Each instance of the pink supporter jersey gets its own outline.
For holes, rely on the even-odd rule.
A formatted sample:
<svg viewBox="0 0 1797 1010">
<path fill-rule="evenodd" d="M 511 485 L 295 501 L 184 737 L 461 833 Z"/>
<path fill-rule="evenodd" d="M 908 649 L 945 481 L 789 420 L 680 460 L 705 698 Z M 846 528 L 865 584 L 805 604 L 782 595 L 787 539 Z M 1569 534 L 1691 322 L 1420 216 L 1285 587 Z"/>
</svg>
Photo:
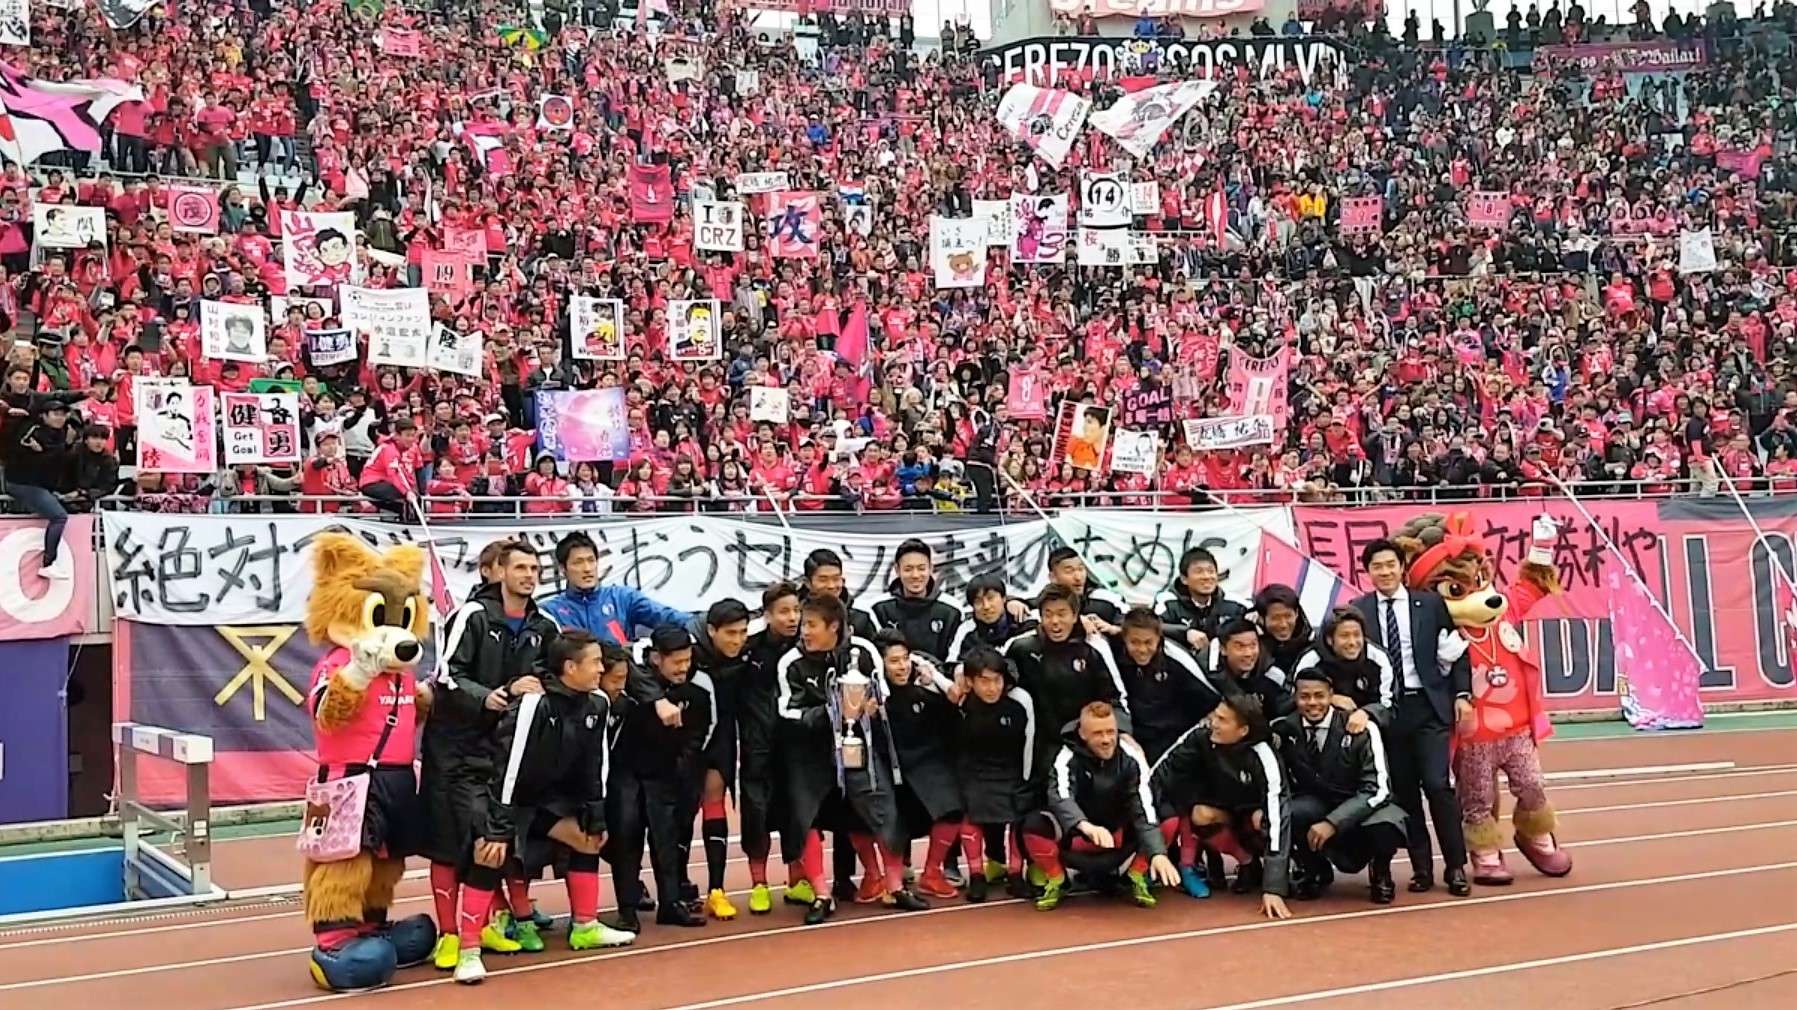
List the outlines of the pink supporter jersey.
<svg viewBox="0 0 1797 1010">
<path fill-rule="evenodd" d="M 376 676 L 369 686 L 367 699 L 351 724 L 335 731 L 316 730 L 317 758 L 322 765 L 339 766 L 367 763 L 373 754 L 390 712 L 397 720 L 380 755 L 381 765 L 410 765 L 413 761 L 416 724 L 415 697 L 416 681 L 411 671 L 383 673 Z M 332 673 L 350 661 L 349 649 L 336 647 L 321 658 L 312 671 L 310 691 L 311 707 L 314 713 Z"/>
</svg>

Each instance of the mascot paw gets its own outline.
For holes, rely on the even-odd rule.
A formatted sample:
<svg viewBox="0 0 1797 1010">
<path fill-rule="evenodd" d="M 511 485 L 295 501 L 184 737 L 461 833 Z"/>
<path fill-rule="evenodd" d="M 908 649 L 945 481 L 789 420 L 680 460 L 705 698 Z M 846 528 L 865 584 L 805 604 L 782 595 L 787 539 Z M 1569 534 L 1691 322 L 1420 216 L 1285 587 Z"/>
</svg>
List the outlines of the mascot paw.
<svg viewBox="0 0 1797 1010">
<path fill-rule="evenodd" d="M 419 914 L 386 925 L 376 935 L 387 940 L 394 948 L 398 968 L 411 967 L 424 962 L 432 956 L 438 937 L 438 930 L 434 921 L 429 915 Z"/>
<path fill-rule="evenodd" d="M 1536 870 L 1546 876 L 1557 878 L 1567 876 L 1572 870 L 1572 860 L 1565 850 L 1557 845 L 1554 835 L 1525 836 L 1519 833 L 1516 839 L 1517 848 Z"/>
<path fill-rule="evenodd" d="M 397 969 L 397 959 L 394 945 L 381 937 L 364 937 L 353 940 L 334 950 L 314 949 L 311 955 L 310 969 L 314 982 L 322 989 L 340 993 L 364 991 L 385 986 Z"/>
</svg>

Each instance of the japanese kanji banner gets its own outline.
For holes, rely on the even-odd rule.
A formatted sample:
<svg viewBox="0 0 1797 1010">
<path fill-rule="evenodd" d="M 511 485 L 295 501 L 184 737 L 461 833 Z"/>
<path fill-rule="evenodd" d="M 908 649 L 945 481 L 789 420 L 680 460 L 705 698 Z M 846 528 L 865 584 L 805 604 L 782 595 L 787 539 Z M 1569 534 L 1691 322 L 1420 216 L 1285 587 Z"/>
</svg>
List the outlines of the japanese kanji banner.
<svg viewBox="0 0 1797 1010">
<path fill-rule="evenodd" d="M 93 242 L 106 243 L 107 235 L 104 208 L 57 204 L 36 203 L 32 206 L 33 232 L 33 245 L 42 249 L 85 249 Z"/>
<path fill-rule="evenodd" d="M 743 172 L 735 176 L 732 181 L 737 192 L 743 195 L 750 195 L 782 191 L 790 188 L 790 174 L 784 171 Z"/>
<path fill-rule="evenodd" d="M 822 223 L 822 210 L 819 195 L 814 192 L 784 191 L 770 196 L 765 220 L 771 254 L 777 258 L 815 259 L 819 255 Z"/>
<path fill-rule="evenodd" d="M 437 324 L 431 340 L 428 358 L 429 367 L 433 370 L 463 375 L 472 378 L 481 378 L 484 361 L 484 337 L 479 331 L 460 333 L 443 324 Z"/>
<path fill-rule="evenodd" d="M 218 468 L 216 450 L 217 437 L 213 386 L 191 385 L 184 379 L 138 378 L 133 383 L 139 427 L 137 465 L 144 470 L 169 473 L 215 474 Z"/>
<path fill-rule="evenodd" d="M 259 363 L 267 360 L 266 321 L 264 309 L 259 303 L 249 304 L 202 299 L 200 312 L 202 356 L 208 359 Z"/>
<path fill-rule="evenodd" d="M 342 319 L 345 326 L 359 337 L 367 337 L 370 364 L 421 368 L 427 365 L 427 341 L 431 331 L 429 292 L 422 288 L 371 289 L 346 286 L 342 291 Z"/>
<path fill-rule="evenodd" d="M 332 286 L 356 280 L 356 226 L 354 212 L 311 212 L 282 210 L 281 215 L 283 262 L 286 282 L 291 289 L 318 286 Z"/>
<path fill-rule="evenodd" d="M 214 234 L 218 232 L 220 211 L 218 190 L 213 186 L 173 185 L 168 188 L 166 208 L 173 231 L 183 233 Z"/>
<path fill-rule="evenodd" d="M 358 349 L 355 336 L 350 330 L 342 328 L 305 331 L 308 362 L 314 366 L 325 366 L 352 362 L 358 359 Z"/>
<path fill-rule="evenodd" d="M 1231 449 L 1249 446 L 1270 444 L 1276 439 L 1277 429 L 1273 418 L 1268 414 L 1243 416 L 1231 416 L 1184 420 L 1182 426 L 1185 439 L 1189 446 L 1200 451 Z"/>
<path fill-rule="evenodd" d="M 604 299 L 586 295 L 575 294 L 570 300 L 570 337 L 572 357 L 581 360 L 619 361 L 625 359 L 624 303 L 618 299 Z"/>
<path fill-rule="evenodd" d="M 221 395 L 223 406 L 224 463 L 228 465 L 249 464 L 291 464 L 300 462 L 299 413 L 298 393 L 240 393 L 226 392 Z"/>
<path fill-rule="evenodd" d="M 771 582 L 796 577 L 810 551 L 827 546 L 843 556 L 848 589 L 858 595 L 882 590 L 890 578 L 894 548 L 910 535 L 924 539 L 934 550 L 943 594 L 959 594 L 977 574 L 997 574 L 1016 595 L 1033 594 L 1046 584 L 1046 554 L 1064 542 L 1078 542 L 1093 565 L 1093 583 L 1113 587 L 1131 601 L 1146 603 L 1177 582 L 1177 559 L 1186 548 L 1205 542 L 1219 558 L 1225 590 L 1235 599 L 1251 596 L 1259 529 L 1268 528 L 1289 542 L 1293 537 L 1289 516 L 1282 508 L 1255 508 L 1226 513 L 1151 515 L 1098 510 L 1062 510 L 1051 527 L 1043 521 L 939 522 L 929 515 L 855 515 L 849 527 L 810 527 L 702 514 L 636 519 L 620 516 L 470 525 L 434 520 L 428 529 L 454 599 L 463 599 L 476 586 L 478 552 L 495 539 L 518 538 L 544 558 L 542 595 L 565 589 L 552 558 L 556 541 L 578 529 L 598 541 L 604 583 L 635 587 L 671 606 L 698 611 L 723 598 L 756 599 Z M 107 511 L 101 515 L 113 606 L 121 618 L 170 625 L 260 625 L 302 622 L 313 582 L 311 544 L 319 531 L 344 528 L 377 545 L 423 540 L 420 527 L 329 515 L 208 516 Z"/>
</svg>

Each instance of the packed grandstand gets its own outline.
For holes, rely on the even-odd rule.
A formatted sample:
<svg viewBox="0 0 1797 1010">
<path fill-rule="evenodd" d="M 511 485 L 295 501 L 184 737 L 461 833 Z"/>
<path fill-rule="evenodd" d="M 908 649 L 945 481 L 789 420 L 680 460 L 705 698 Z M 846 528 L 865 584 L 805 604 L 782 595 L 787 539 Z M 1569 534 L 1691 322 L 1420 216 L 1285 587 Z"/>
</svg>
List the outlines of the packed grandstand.
<svg viewBox="0 0 1797 1010">
<path fill-rule="evenodd" d="M 649 3 L 643 7 L 341 4 L 32 4 L 5 57 L 0 309 L 13 336 L 3 461 L 34 512 L 111 502 L 162 511 L 610 512 L 614 511 L 976 509 L 1530 496 L 1563 481 L 1592 494 L 1797 486 L 1795 198 L 1784 162 L 1792 127 L 1789 3 L 1744 19 L 1641 5 L 1621 24 L 1555 3 L 1462 38 L 1338 3 L 1209 33 L 1183 18 L 1138 18 L 1129 36 L 1100 39 L 1091 9 L 1056 16 L 1054 36 L 985 49 L 970 27 L 851 12 L 769 20 L 754 4 Z"/>
</svg>

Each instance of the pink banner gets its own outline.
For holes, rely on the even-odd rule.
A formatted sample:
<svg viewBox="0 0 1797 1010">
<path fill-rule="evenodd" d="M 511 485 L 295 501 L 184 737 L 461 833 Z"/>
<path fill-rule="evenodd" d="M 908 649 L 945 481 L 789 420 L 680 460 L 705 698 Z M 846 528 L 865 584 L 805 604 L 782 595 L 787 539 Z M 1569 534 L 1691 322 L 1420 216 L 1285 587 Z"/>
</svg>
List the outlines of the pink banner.
<svg viewBox="0 0 1797 1010">
<path fill-rule="evenodd" d="M 1703 665 L 1676 628 L 1660 610 L 1641 582 L 1617 567 L 1606 574 L 1618 688 L 1622 710 L 1629 723 L 1637 729 L 1652 730 L 1701 727 L 1704 721 L 1700 690 L 1704 672 Z"/>
<path fill-rule="evenodd" d="M 1145 15 L 1158 18 L 1170 16 L 1198 18 L 1216 18 L 1255 13 L 1264 9 L 1266 0 L 1049 0 L 1050 9 L 1056 13 L 1077 17 L 1089 11 L 1095 18 L 1124 17 L 1134 18 Z"/>
<path fill-rule="evenodd" d="M 1475 515 L 1495 565 L 1500 586 L 1513 577 L 1529 546 L 1531 521 L 1545 512 L 1556 520 L 1561 530 L 1554 557 L 1565 592 L 1540 603 L 1531 618 L 1575 617 L 1596 619 L 1610 617 L 1610 573 L 1625 572 L 1614 555 L 1604 549 L 1601 539 L 1565 498 L 1505 502 L 1425 503 L 1360 507 L 1352 509 L 1299 506 L 1292 511 L 1301 548 L 1351 581 L 1358 593 L 1370 589 L 1359 560 L 1360 552 L 1372 541 L 1392 535 L 1408 520 L 1425 513 L 1463 509 Z M 1588 506 L 1636 567 L 1651 580 L 1663 569 L 1655 503 L 1592 501 Z"/>
<path fill-rule="evenodd" d="M 1512 206 L 1508 193 L 1479 191 L 1468 195 L 1466 212 L 1469 225 L 1474 227 L 1495 228 L 1500 229 L 1507 226 L 1511 218 Z"/>
<path fill-rule="evenodd" d="M 1758 149 L 1751 151 L 1740 151 L 1732 150 L 1718 151 L 1715 156 L 1716 166 L 1719 170 L 1728 171 L 1749 179 L 1757 179 L 1761 172 L 1761 164 L 1766 154 Z"/>
<path fill-rule="evenodd" d="M 1345 197 L 1341 202 L 1341 212 L 1339 225 L 1341 232 L 1378 231 L 1382 229 L 1382 220 L 1383 198 L 1379 196 Z"/>
<path fill-rule="evenodd" d="M 413 30 L 389 28 L 382 32 L 382 52 L 388 55 L 411 57 L 418 57 L 422 55 L 422 37 L 420 32 Z"/>
<path fill-rule="evenodd" d="M 93 515 L 71 516 L 60 546 L 59 565 L 69 565 L 73 578 L 47 581 L 41 574 L 44 520 L 9 517 L 0 519 L 0 641 L 48 639 L 93 631 L 97 568 L 93 545 Z"/>
<path fill-rule="evenodd" d="M 1046 416 L 1046 385 L 1038 372 L 1032 370 L 1015 372 L 1010 375 L 1008 395 L 1005 405 L 1010 419 L 1043 420 Z"/>
<path fill-rule="evenodd" d="M 632 208 L 632 219 L 638 223 L 663 223 L 672 221 L 674 210 L 674 191 L 668 165 L 638 165 L 631 166 L 629 174 L 629 190 Z"/>
<path fill-rule="evenodd" d="M 1289 349 L 1282 349 L 1264 358 L 1253 358 L 1231 351 L 1227 388 L 1232 416 L 1270 415 L 1282 431 L 1286 424 L 1289 400 Z"/>
</svg>

